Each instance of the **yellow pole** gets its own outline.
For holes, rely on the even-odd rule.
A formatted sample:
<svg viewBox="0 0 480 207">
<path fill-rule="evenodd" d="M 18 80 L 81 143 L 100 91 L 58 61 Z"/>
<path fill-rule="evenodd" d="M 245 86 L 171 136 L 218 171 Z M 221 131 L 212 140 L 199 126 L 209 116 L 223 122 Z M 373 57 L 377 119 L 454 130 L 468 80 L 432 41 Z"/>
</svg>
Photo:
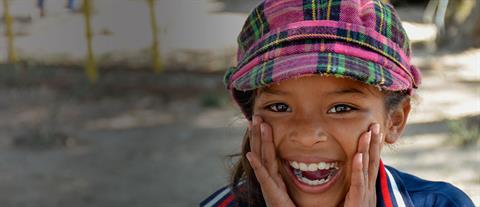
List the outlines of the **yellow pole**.
<svg viewBox="0 0 480 207">
<path fill-rule="evenodd" d="M 96 82 L 98 78 L 98 76 L 94 55 L 92 45 L 92 39 L 93 35 L 91 27 L 91 0 L 84 0 L 83 9 L 85 21 L 86 38 L 87 42 L 87 62 L 85 67 L 85 71 L 88 78 L 91 82 Z"/>
<path fill-rule="evenodd" d="M 159 48 L 158 43 L 158 33 L 156 20 L 155 5 L 156 0 L 148 0 L 149 7 L 152 32 L 152 60 L 153 68 L 155 73 L 160 73 L 162 69 L 162 65 L 161 61 Z"/>
<path fill-rule="evenodd" d="M 9 11 L 9 0 L 3 0 L 4 14 L 4 18 L 6 29 L 7 40 L 8 56 L 8 62 L 11 63 L 16 63 L 17 60 L 14 46 L 14 42 L 13 25 L 13 19 Z"/>
</svg>

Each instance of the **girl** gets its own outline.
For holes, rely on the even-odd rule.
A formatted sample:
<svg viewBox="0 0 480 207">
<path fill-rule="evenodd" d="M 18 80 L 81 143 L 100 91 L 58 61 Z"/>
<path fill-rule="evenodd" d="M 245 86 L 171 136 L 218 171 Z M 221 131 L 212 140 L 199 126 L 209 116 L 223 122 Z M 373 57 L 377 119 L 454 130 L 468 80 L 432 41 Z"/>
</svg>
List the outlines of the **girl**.
<svg viewBox="0 0 480 207">
<path fill-rule="evenodd" d="M 201 206 L 351 206 L 473 206 L 472 202 L 462 191 L 447 183 L 427 181 L 383 165 L 380 156 L 383 143 L 393 144 L 403 132 L 410 110 L 410 98 L 420 83 L 420 74 L 418 69 L 410 63 L 411 52 L 408 38 L 393 7 L 378 0 L 266 0 L 256 7 L 248 17 L 238 39 L 238 65 L 228 70 L 225 76 L 225 82 L 233 97 L 250 123 L 244 138 L 241 156 L 234 170 L 231 185 L 221 189 L 202 202 Z"/>
</svg>

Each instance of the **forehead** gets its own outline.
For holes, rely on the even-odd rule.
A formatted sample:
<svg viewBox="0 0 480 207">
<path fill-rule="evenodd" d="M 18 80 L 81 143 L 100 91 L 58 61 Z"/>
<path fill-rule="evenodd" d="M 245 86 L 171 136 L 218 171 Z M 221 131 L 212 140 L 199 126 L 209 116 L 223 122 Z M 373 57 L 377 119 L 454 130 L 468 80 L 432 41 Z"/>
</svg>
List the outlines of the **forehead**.
<svg viewBox="0 0 480 207">
<path fill-rule="evenodd" d="M 298 78 L 294 78 L 283 81 L 277 84 L 262 88 L 259 90 L 259 94 L 287 95 L 291 94 L 292 95 L 296 93 L 302 93 L 304 94 L 309 92 L 317 94 L 331 95 L 352 94 L 367 96 L 381 97 L 383 94 L 378 88 L 371 85 L 368 85 L 358 81 L 347 78 L 340 78 L 329 76 L 312 75 L 314 76 L 307 76 Z"/>
</svg>

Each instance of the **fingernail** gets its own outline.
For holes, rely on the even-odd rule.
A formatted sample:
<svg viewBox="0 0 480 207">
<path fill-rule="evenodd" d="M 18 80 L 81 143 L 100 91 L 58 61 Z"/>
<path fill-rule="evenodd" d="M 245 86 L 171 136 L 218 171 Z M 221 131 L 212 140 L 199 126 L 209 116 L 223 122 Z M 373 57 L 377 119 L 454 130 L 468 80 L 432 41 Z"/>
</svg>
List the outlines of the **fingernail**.
<svg viewBox="0 0 480 207">
<path fill-rule="evenodd" d="M 363 153 L 359 153 L 359 158 L 358 158 L 360 161 L 363 161 Z M 362 162 L 362 163 L 363 163 L 364 162 Z"/>
<path fill-rule="evenodd" d="M 377 135 L 379 134 L 380 130 L 380 125 L 378 124 L 374 124 L 372 128 L 373 133 Z"/>
<path fill-rule="evenodd" d="M 367 133 L 368 141 L 369 143 L 371 141 L 371 137 L 372 131 L 368 131 Z"/>
<path fill-rule="evenodd" d="M 248 153 L 247 152 L 246 157 L 249 162 L 251 161 L 251 157 L 250 153 Z"/>
<path fill-rule="evenodd" d="M 265 131 L 265 127 L 264 124 L 260 124 L 260 129 L 262 137 L 263 136 Z"/>
</svg>

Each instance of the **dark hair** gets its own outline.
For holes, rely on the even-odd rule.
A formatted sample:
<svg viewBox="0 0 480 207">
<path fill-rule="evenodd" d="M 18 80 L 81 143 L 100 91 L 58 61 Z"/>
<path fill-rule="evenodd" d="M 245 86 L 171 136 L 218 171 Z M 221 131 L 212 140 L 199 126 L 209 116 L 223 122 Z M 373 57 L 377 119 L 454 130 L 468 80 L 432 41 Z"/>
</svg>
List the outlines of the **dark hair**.
<svg viewBox="0 0 480 207">
<path fill-rule="evenodd" d="M 248 128 L 244 135 L 241 153 L 231 155 L 231 157 L 241 157 L 235 164 L 231 173 L 231 187 L 238 203 L 242 206 L 244 205 L 249 206 L 266 206 L 263 197 L 260 186 L 255 176 L 254 172 L 246 158 L 246 153 L 250 152 L 249 133 Z M 248 120 L 252 119 L 255 96 L 255 91 L 246 91 L 246 92 L 234 90 L 233 92 L 233 96 L 237 101 Z M 387 91 L 383 90 L 384 96 L 385 107 L 387 114 L 391 112 L 398 107 L 401 102 L 406 98 L 409 97 L 408 91 Z M 237 187 L 241 184 L 241 188 Z"/>
</svg>

